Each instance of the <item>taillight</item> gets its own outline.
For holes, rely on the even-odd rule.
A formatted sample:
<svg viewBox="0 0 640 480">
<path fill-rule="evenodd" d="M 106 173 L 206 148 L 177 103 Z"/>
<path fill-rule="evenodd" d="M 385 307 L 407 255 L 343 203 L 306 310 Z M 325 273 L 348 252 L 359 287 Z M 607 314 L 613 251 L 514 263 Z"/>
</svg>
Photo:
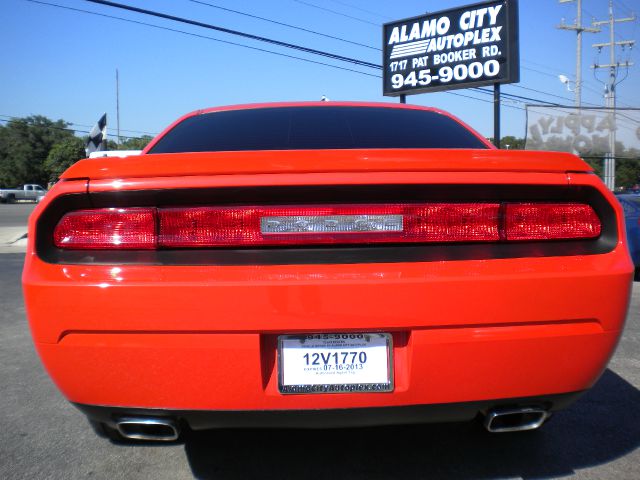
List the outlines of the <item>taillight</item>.
<svg viewBox="0 0 640 480">
<path fill-rule="evenodd" d="M 499 239 L 498 226 L 499 204 L 412 204 L 309 206 L 174 208 L 159 210 L 159 247 L 233 246 L 262 245 L 374 243 L 495 241 Z"/>
<path fill-rule="evenodd" d="M 65 215 L 54 230 L 54 245 L 64 249 L 131 249 L 227 247 L 346 244 L 483 242 L 529 241 L 597 238 L 601 231 L 601 222 L 590 205 L 574 203 L 425 203 L 421 204 L 383 204 L 246 206 L 213 207 L 136 208 L 81 210 Z"/>
<path fill-rule="evenodd" d="M 601 231 L 601 222 L 592 207 L 584 204 L 568 203 L 559 204 L 553 203 L 506 203 L 504 227 L 505 239 L 517 241 L 530 240 L 547 240 L 564 239 L 595 238 L 599 236 Z"/>
<path fill-rule="evenodd" d="M 68 249 L 152 249 L 156 248 L 156 223 L 155 216 L 156 208 L 108 208 L 106 209 L 80 210 L 68 213 L 63 217 L 54 230 L 54 243 L 56 247 Z"/>
</svg>

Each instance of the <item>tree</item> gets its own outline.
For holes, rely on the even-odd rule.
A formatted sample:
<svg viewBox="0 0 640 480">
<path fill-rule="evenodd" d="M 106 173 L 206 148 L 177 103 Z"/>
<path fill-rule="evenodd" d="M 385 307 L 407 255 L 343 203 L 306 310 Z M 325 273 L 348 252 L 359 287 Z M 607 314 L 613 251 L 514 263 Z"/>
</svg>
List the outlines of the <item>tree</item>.
<svg viewBox="0 0 640 480">
<path fill-rule="evenodd" d="M 526 139 L 522 138 L 518 138 L 513 136 L 506 136 L 501 138 L 501 148 L 504 149 L 521 150 L 525 149 L 525 145 Z M 486 138 L 490 143 L 495 144 L 493 137 Z"/>
<path fill-rule="evenodd" d="M 121 144 L 119 149 L 128 150 L 142 150 L 149 144 L 153 137 L 146 135 L 140 137 L 136 137 L 127 139 L 126 141 Z"/>
<path fill-rule="evenodd" d="M 153 138 L 152 136 L 145 135 L 141 137 L 131 137 L 119 144 L 112 140 L 108 139 L 107 142 L 107 146 L 106 150 L 112 151 L 115 150 L 143 150 L 147 145 Z"/>
<path fill-rule="evenodd" d="M 46 184 L 49 176 L 44 167 L 44 162 L 53 146 L 65 139 L 74 137 L 74 132 L 68 129 L 69 124 L 62 120 L 53 121 L 43 116 L 38 115 L 11 120 L 4 126 L 0 126 L 0 187 L 10 187 L 20 185 L 24 183 L 33 183 Z"/>
<path fill-rule="evenodd" d="M 85 152 L 84 143 L 79 137 L 71 137 L 63 140 L 52 147 L 44 163 L 44 168 L 49 177 L 48 180 L 55 182 L 64 171 L 75 162 L 86 157 Z"/>
<path fill-rule="evenodd" d="M 521 150 L 525 149 L 525 138 L 519 138 L 512 136 L 506 136 L 500 139 L 501 147 L 504 149 Z"/>
</svg>

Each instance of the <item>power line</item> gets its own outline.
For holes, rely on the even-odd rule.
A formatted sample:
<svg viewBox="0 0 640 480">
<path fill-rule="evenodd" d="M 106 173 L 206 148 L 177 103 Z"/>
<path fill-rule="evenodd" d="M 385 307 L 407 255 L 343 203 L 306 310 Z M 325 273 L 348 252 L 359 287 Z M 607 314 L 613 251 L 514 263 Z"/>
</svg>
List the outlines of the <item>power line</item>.
<svg viewBox="0 0 640 480">
<path fill-rule="evenodd" d="M 336 15 L 342 16 L 348 18 L 364 23 L 378 27 L 380 27 L 380 24 L 372 22 L 353 16 L 340 12 L 324 7 L 311 3 L 300 0 L 294 0 L 295 2 L 314 8 L 332 13 Z"/>
<path fill-rule="evenodd" d="M 292 48 L 314 54 L 329 57 L 338 60 L 378 69 L 382 69 L 381 65 L 363 61 L 326 52 L 308 48 L 303 46 L 280 41 L 221 27 L 216 26 L 202 22 L 187 19 L 127 5 L 117 3 L 105 0 L 84 0 L 89 2 L 113 7 L 175 21 L 189 24 L 249 38 Z M 550 103 L 538 99 L 510 94 L 506 94 L 511 98 L 537 102 Z M 493 91 L 479 88 L 473 90 L 480 91 L 493 95 Z"/>
<path fill-rule="evenodd" d="M 636 17 L 614 18 L 613 0 L 609 0 L 609 20 L 597 21 L 592 22 L 594 26 L 607 26 L 609 31 L 609 42 L 591 45 L 599 51 L 603 48 L 609 48 L 609 64 L 602 65 L 594 64 L 594 75 L 600 68 L 609 70 L 609 77 L 605 92 L 606 103 L 615 117 L 616 111 L 616 86 L 626 78 L 618 79 L 618 75 L 621 64 L 616 61 L 616 46 L 629 46 L 630 48 L 635 44 L 635 40 L 629 40 L 615 41 L 615 27 L 616 23 L 635 21 Z M 611 190 L 615 190 L 616 133 L 614 128 L 609 128 L 609 152 L 605 158 L 604 167 L 604 177 L 605 183 Z M 627 60 L 625 63 L 628 75 L 628 67 L 633 64 Z"/>
<path fill-rule="evenodd" d="M 224 7 L 207 2 L 196 0 L 187 0 L 193 3 L 204 5 L 213 8 L 260 20 L 282 26 L 331 39 L 347 43 L 378 51 L 382 50 L 381 49 L 357 42 L 316 31 L 271 19 L 256 15 Z"/>
<path fill-rule="evenodd" d="M 65 127 L 61 127 L 49 125 L 50 126 L 45 125 L 29 124 L 29 126 L 41 128 L 47 128 L 57 130 L 61 130 L 68 131 L 76 133 L 81 133 L 90 134 L 90 130 L 84 130 L 73 128 Z M 5 118 L 0 118 L 0 122 L 6 123 L 19 121 L 24 120 L 24 118 L 13 116 L 8 115 L 0 114 L 0 116 Z M 137 139 L 142 137 L 129 136 L 125 135 L 121 135 L 121 137 L 129 139 Z M 64 121 L 69 125 L 73 125 L 82 126 L 86 127 L 91 128 L 91 126 L 76 124 L 72 122 L 68 122 Z"/>
<path fill-rule="evenodd" d="M 631 14 L 635 13 L 633 12 L 635 11 L 630 8 L 620 0 L 614 0 L 614 1 L 617 5 L 622 7 L 622 9 L 627 11 L 627 13 Z"/>
<path fill-rule="evenodd" d="M 556 74 L 549 73 L 539 70 L 521 65 L 520 68 L 541 74 L 546 76 L 556 78 L 557 80 L 558 75 Z"/>
<path fill-rule="evenodd" d="M 600 28 L 591 27 L 587 27 L 582 24 L 582 0 L 559 0 L 560 3 L 576 2 L 576 8 L 577 16 L 574 24 L 570 25 L 566 25 L 563 18 L 561 25 L 557 26 L 557 28 L 576 32 L 576 56 L 575 79 L 575 104 L 578 109 L 581 105 L 582 77 L 582 33 L 596 33 L 600 32 Z M 568 85 L 568 78 L 565 83 Z"/>
<path fill-rule="evenodd" d="M 182 23 L 200 27 L 250 39 L 304 52 L 334 59 L 370 68 L 380 68 L 376 64 L 340 55 L 295 44 L 231 29 L 226 28 L 207 23 L 162 13 L 157 11 L 149 10 L 105 0 L 84 0 L 84 1 L 97 4 L 134 12 Z"/>
<path fill-rule="evenodd" d="M 140 9 L 136 7 L 132 7 L 104 0 L 84 0 L 88 2 L 101 4 L 134 11 L 138 13 L 155 16 L 159 16 L 166 19 L 189 23 L 198 26 L 204 26 L 206 29 L 208 24 L 204 23 L 163 14 L 149 10 Z M 549 103 L 542 100 L 511 94 L 506 94 L 504 95 L 512 99 L 524 100 L 536 102 Z M 487 89 L 475 88 L 474 90 L 487 94 L 493 95 L 492 91 Z M 369 66 L 381 70 L 382 66 L 374 63 L 364 62 Z M 357 73 L 376 77 L 380 78 L 380 75 L 367 74 L 368 73 L 355 70 L 351 70 Z M 297 57 L 298 59 L 315 63 L 314 61 Z M 346 57 L 336 56 L 335 58 L 339 60 Z M 342 61 L 352 61 L 361 62 L 358 60 L 352 59 Z M 180 31 L 182 33 L 186 33 L 190 35 L 199 36 L 198 35 Z M 455 95 L 462 96 L 461 94 L 456 94 L 452 92 L 447 92 Z M 323 52 L 317 51 L 324 55 L 328 52 Z M 38 0 L 26 0 L 29 1 L 35 2 Z M 228 30 L 231 32 L 236 32 L 233 30 Z M 342 68 L 344 67 L 339 67 L 333 66 L 336 68 Z M 220 27 L 214 27 L 215 30 Z M 233 42 L 224 42 L 228 44 Z M 256 47 L 247 47 L 251 49 Z M 41 4 L 45 2 L 37 2 Z M 160 27 L 164 29 L 168 27 Z M 212 38 L 210 37 L 202 37 L 205 38 Z M 268 52 L 273 53 L 273 52 L 267 50 Z M 308 50 L 313 51 L 313 49 Z"/>
<path fill-rule="evenodd" d="M 376 78 L 380 78 L 380 75 L 372 74 L 353 69 L 318 61 L 261 48 L 207 36 L 168 27 L 161 26 L 144 22 L 82 9 L 65 6 L 40 0 L 23 0 L 28 2 L 77 12 L 116 20 L 130 23 L 173 32 L 230 45 L 279 56 L 338 69 Z"/>
<path fill-rule="evenodd" d="M 51 125 L 47 125 L 29 124 L 30 127 L 43 128 L 64 131 L 69 131 L 75 133 L 77 132 L 89 134 L 89 131 L 78 130 L 66 127 L 59 127 Z M 0 119 L 0 122 L 7 123 L 14 122 L 21 119 L 17 118 L 12 118 L 10 119 Z"/>
<path fill-rule="evenodd" d="M 523 100 L 527 102 L 540 102 L 552 106 L 564 106 L 557 103 L 544 101 L 544 100 L 534 98 L 510 93 L 506 93 L 502 92 L 501 95 L 506 96 L 513 100 Z M 488 89 L 484 88 L 476 87 L 471 89 L 485 94 L 493 96 L 493 90 Z"/>
<path fill-rule="evenodd" d="M 349 43 L 356 43 L 357 45 L 380 51 L 381 49 L 358 43 L 346 40 L 319 32 L 310 30 L 300 27 L 294 25 L 288 24 L 259 16 L 223 7 L 199 0 L 188 0 L 194 3 L 205 5 L 214 8 L 235 13 L 246 16 L 285 26 L 291 28 L 308 32 L 338 40 L 345 41 Z M 369 13 L 374 13 L 348 4 L 344 2 L 333 0 L 336 3 L 344 5 Z M 533 89 L 527 89 L 532 91 L 546 95 L 559 98 L 565 99 L 567 98 Z M 302 3 L 311 6 L 315 6 L 315 5 L 300 1 L 297 3 Z M 377 68 L 383 68 L 379 64 Z M 551 74 L 547 74 L 551 76 L 556 76 Z M 518 87 L 521 88 L 526 89 L 526 87 Z M 349 17 L 355 19 L 355 17 Z"/>
<path fill-rule="evenodd" d="M 380 74 L 373 74 L 326 63 L 264 49 L 193 33 L 177 29 L 151 24 L 144 22 L 124 18 L 56 4 L 39 0 L 24 0 L 29 2 L 73 11 L 117 20 L 187 35 L 232 45 L 281 56 L 311 63 L 348 71 L 376 78 L 381 78 Z M 554 106 L 560 106 L 559 104 L 524 96 L 506 93 L 503 93 L 506 98 L 517 102 L 524 103 L 522 100 L 538 103 L 548 104 Z M 444 92 L 448 94 L 493 104 L 492 101 L 479 98 L 454 92 Z M 474 88 L 473 90 L 486 95 L 493 95 L 491 90 L 479 88 Z M 106 2 L 99 0 L 84 0 L 94 3 L 106 4 L 110 6 L 113 2 Z M 369 64 L 376 69 L 382 69 L 382 65 Z M 510 108 L 516 108 L 522 110 L 522 108 L 506 105 L 504 105 Z M 140 13 L 146 13 L 143 9 L 135 9 L 135 11 L 142 10 Z"/>
<path fill-rule="evenodd" d="M 603 92 L 599 89 L 594 88 L 589 82 L 594 81 L 593 79 L 589 78 L 582 81 L 582 86 L 583 90 L 587 90 L 601 97 Z M 520 67 L 521 69 L 530 71 L 535 72 L 539 74 L 557 79 L 558 77 L 558 73 L 549 73 L 533 68 L 522 65 Z M 546 95 L 553 96 L 557 96 L 557 95 L 542 91 L 528 88 L 520 85 L 514 85 L 510 85 L 517 88 L 522 88 L 532 90 Z M 623 106 L 631 107 L 631 105 L 624 102 L 620 102 Z M 529 63 L 536 65 L 535 62 L 521 60 L 522 62 Z M 597 106 L 597 104 L 587 102 L 584 104 L 590 105 Z"/>
<path fill-rule="evenodd" d="M 385 19 L 390 19 L 389 17 L 370 10 L 365 9 L 351 4 L 349 3 L 338 0 L 330 0 L 334 3 L 335 3 L 366 13 Z"/>
<path fill-rule="evenodd" d="M 536 89 L 528 87 L 526 87 L 516 84 L 509 84 L 510 87 L 515 88 L 523 89 L 529 91 L 552 97 L 561 99 L 567 101 L 572 101 L 572 100 L 563 96 L 546 92 Z M 594 104 L 590 104 L 594 106 L 596 105 Z"/>
</svg>

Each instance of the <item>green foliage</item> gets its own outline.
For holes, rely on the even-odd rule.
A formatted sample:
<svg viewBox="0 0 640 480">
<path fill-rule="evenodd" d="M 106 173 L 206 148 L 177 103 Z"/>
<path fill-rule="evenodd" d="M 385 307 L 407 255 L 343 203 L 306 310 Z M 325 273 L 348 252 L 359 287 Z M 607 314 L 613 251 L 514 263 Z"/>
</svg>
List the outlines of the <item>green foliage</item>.
<svg viewBox="0 0 640 480">
<path fill-rule="evenodd" d="M 80 138 L 75 136 L 73 131 L 68 128 L 70 124 L 62 120 L 53 121 L 43 116 L 38 115 L 11 120 L 4 126 L 0 125 L 0 188 L 9 188 L 19 186 L 26 183 L 33 183 L 45 185 L 50 181 L 55 181 L 63 171 L 78 160 L 85 157 L 85 152 L 84 148 L 87 138 Z M 120 144 L 108 140 L 107 145 L 109 150 L 141 150 L 153 139 L 149 135 L 138 138 L 130 138 Z"/>
<path fill-rule="evenodd" d="M 525 138 L 517 138 L 513 136 L 506 136 L 501 138 L 501 148 L 505 149 L 518 150 L 523 150 L 525 147 Z"/>
<path fill-rule="evenodd" d="M 46 185 L 49 175 L 44 167 L 44 163 L 52 147 L 63 140 L 73 137 L 73 132 L 66 129 L 70 125 L 62 120 L 53 121 L 43 116 L 36 115 L 9 121 L 6 126 L 0 126 L 0 187 L 11 187 L 20 185 L 24 183 L 36 183 Z"/>
<path fill-rule="evenodd" d="M 129 138 L 119 144 L 114 141 L 110 140 L 107 141 L 107 150 L 143 150 L 146 146 L 153 138 L 153 137 L 147 135 L 137 138 Z"/>
<path fill-rule="evenodd" d="M 126 150 L 142 150 L 149 144 L 153 137 L 146 135 L 138 138 L 130 138 L 121 144 L 119 149 Z"/>
<path fill-rule="evenodd" d="M 603 178 L 603 169 L 604 163 L 602 158 L 583 158 L 584 161 L 591 166 L 594 170 L 594 172 L 598 177 Z"/>
<path fill-rule="evenodd" d="M 523 150 L 525 147 L 525 138 L 519 138 L 512 136 L 506 136 L 501 138 L 501 149 L 519 150 Z M 487 140 L 495 146 L 494 137 L 488 137 Z"/>
<path fill-rule="evenodd" d="M 63 140 L 52 147 L 44 163 L 44 168 L 49 176 L 48 180 L 53 182 L 57 181 L 58 177 L 70 166 L 77 161 L 85 157 L 85 150 L 84 143 L 79 137 L 71 137 Z"/>
<path fill-rule="evenodd" d="M 626 149 L 624 145 L 620 142 L 616 142 L 616 152 L 619 157 L 616 161 L 616 189 L 627 189 L 640 184 L 640 150 L 631 148 Z M 594 173 L 601 178 L 603 178 L 604 154 L 591 154 L 583 159 L 594 169 Z M 506 136 L 501 138 L 501 145 L 503 149 L 508 148 L 513 150 L 525 148 L 525 139 L 512 136 Z M 545 145 L 545 150 L 567 151 L 568 146 L 563 138 L 558 137 L 550 139 Z M 488 140 L 493 143 L 493 137 Z"/>
<path fill-rule="evenodd" d="M 640 158 L 636 157 L 635 159 L 618 159 L 616 162 L 616 188 L 630 188 L 640 183 Z"/>
</svg>

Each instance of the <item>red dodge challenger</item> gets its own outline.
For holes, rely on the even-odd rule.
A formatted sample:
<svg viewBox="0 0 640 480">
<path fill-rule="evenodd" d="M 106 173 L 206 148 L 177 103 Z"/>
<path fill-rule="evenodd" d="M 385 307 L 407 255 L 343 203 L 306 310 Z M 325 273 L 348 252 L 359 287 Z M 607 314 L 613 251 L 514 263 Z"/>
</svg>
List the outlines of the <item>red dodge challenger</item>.
<svg viewBox="0 0 640 480">
<path fill-rule="evenodd" d="M 136 157 L 84 159 L 68 169 L 32 215 L 23 280 L 28 316 L 35 344 L 46 369 L 64 395 L 89 417 L 95 429 L 113 439 L 175 440 L 181 431 L 223 427 L 311 427 L 356 426 L 483 419 L 487 430 L 499 432 L 534 429 L 593 385 L 609 360 L 620 337 L 628 307 L 633 268 L 627 249 L 621 207 L 588 165 L 572 154 L 497 150 L 460 120 L 436 109 L 392 104 L 323 102 L 246 105 L 197 111 L 180 118 Z"/>
</svg>

